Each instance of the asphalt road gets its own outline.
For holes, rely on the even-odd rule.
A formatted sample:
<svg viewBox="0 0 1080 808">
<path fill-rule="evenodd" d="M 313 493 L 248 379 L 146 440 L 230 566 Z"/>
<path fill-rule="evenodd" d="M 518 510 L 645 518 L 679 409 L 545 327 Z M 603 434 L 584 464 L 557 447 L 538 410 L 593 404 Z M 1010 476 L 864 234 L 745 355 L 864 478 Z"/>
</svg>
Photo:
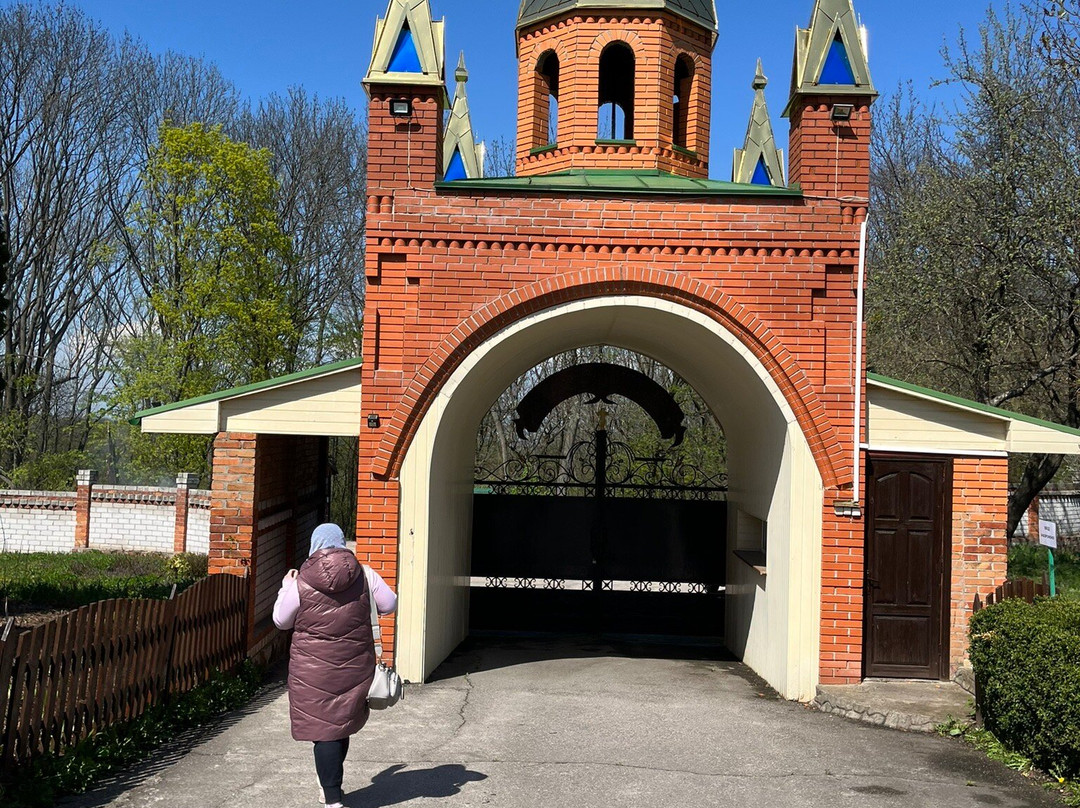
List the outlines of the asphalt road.
<svg viewBox="0 0 1080 808">
<path fill-rule="evenodd" d="M 468 643 L 424 686 L 410 688 L 405 702 L 374 718 L 354 741 L 346 772 L 347 806 L 497 806 L 508 808 L 574 808 L 578 806 L 774 808 L 778 806 L 888 808 L 939 808 L 1053 806 L 1060 804 L 1037 785 L 955 740 L 894 731 L 852 722 L 783 701 L 742 664 L 721 658 L 697 659 L 692 652 L 590 642 L 487 639 Z M 310 746 L 290 740 L 287 695 L 279 684 L 265 693 L 252 708 L 199 735 L 189 736 L 99 791 L 61 804 L 66 808 L 174 806 L 178 808 L 288 807 L 320 805 Z"/>
</svg>

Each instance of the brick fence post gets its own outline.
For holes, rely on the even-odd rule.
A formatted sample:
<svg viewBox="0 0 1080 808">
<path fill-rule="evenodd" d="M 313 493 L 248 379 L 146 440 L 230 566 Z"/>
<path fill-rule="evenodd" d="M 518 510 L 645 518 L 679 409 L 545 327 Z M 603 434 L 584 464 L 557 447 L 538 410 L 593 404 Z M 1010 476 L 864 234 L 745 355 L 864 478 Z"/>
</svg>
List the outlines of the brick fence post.
<svg viewBox="0 0 1080 808">
<path fill-rule="evenodd" d="M 1029 505 L 1027 513 L 1028 521 L 1026 536 L 1027 542 L 1038 544 L 1040 537 L 1040 500 L 1039 496 L 1035 496 Z"/>
<path fill-rule="evenodd" d="M 92 490 L 97 478 L 97 472 L 92 470 L 78 470 L 76 478 L 76 522 L 74 544 L 76 550 L 89 548 L 90 530 L 90 515 Z"/>
<path fill-rule="evenodd" d="M 174 536 L 174 543 L 173 550 L 174 554 L 185 553 L 187 549 L 187 532 L 189 512 L 190 490 L 197 487 L 199 478 L 197 474 L 187 473 L 181 473 L 177 475 L 176 486 Z"/>
</svg>

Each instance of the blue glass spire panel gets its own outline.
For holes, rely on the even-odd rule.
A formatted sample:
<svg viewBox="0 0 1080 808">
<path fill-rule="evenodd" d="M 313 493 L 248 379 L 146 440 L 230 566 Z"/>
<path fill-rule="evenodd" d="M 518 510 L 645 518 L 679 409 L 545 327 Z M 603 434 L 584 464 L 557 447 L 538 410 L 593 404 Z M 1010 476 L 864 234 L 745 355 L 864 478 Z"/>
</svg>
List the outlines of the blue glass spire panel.
<svg viewBox="0 0 1080 808">
<path fill-rule="evenodd" d="M 855 86 L 856 80 L 851 65 L 848 53 L 841 36 L 838 32 L 831 46 L 825 61 L 818 84 Z"/>
<path fill-rule="evenodd" d="M 468 179 L 466 170 L 460 150 L 456 149 L 453 154 L 444 175 L 444 181 L 451 181 L 464 179 Z"/>
<path fill-rule="evenodd" d="M 407 73 L 423 73 L 419 55 L 411 32 L 406 25 L 402 29 L 387 68 L 388 72 Z"/>
<path fill-rule="evenodd" d="M 759 159 L 751 180 L 751 184 L 768 186 L 772 184 L 765 162 L 763 155 Z"/>
</svg>

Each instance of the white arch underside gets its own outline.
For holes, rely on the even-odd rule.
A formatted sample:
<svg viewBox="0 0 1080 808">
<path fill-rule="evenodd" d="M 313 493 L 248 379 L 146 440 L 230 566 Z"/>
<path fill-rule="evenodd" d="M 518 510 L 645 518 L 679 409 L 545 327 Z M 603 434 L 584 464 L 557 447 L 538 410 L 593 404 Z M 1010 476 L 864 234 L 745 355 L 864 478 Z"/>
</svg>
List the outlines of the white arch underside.
<svg viewBox="0 0 1080 808">
<path fill-rule="evenodd" d="M 761 363 L 737 338 L 706 315 L 675 303 L 642 296 L 610 296 L 561 305 L 536 313 L 499 332 L 472 353 L 452 374 L 422 421 L 402 464 L 397 667 L 409 681 L 422 681 L 467 636 L 475 437 L 480 421 L 498 396 L 522 373 L 552 355 L 584 345 L 610 344 L 654 357 L 689 382 L 722 423 L 727 437 L 730 478 L 725 636 L 728 647 L 788 699 L 812 700 L 818 680 L 823 486 L 810 449 L 790 407 Z M 763 575 L 735 556 L 740 512 L 768 522 L 767 573 Z"/>
</svg>

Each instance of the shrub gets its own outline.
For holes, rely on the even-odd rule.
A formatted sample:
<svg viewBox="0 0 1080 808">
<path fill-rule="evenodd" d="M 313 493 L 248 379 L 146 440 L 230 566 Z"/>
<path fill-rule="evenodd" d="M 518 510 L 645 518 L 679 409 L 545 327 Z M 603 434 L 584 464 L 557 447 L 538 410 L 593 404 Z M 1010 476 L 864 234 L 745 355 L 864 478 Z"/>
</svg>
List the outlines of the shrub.
<svg viewBox="0 0 1080 808">
<path fill-rule="evenodd" d="M 14 553 L 0 554 L 0 598 L 45 607 L 74 609 L 95 601 L 116 598 L 168 598 L 174 584 L 180 592 L 206 575 L 206 557 L 187 554 L 172 557 L 162 554 L 138 553 L 105 553 L 96 551 L 65 554 L 22 554 Z"/>
<path fill-rule="evenodd" d="M 1075 778 L 1080 774 L 1080 601 L 1039 599 L 1034 605 L 1013 598 L 974 614 L 971 624 L 971 659 L 982 694 L 982 711 L 987 728 L 1008 747 L 1029 756 L 1036 765 L 1055 776 Z"/>
</svg>

